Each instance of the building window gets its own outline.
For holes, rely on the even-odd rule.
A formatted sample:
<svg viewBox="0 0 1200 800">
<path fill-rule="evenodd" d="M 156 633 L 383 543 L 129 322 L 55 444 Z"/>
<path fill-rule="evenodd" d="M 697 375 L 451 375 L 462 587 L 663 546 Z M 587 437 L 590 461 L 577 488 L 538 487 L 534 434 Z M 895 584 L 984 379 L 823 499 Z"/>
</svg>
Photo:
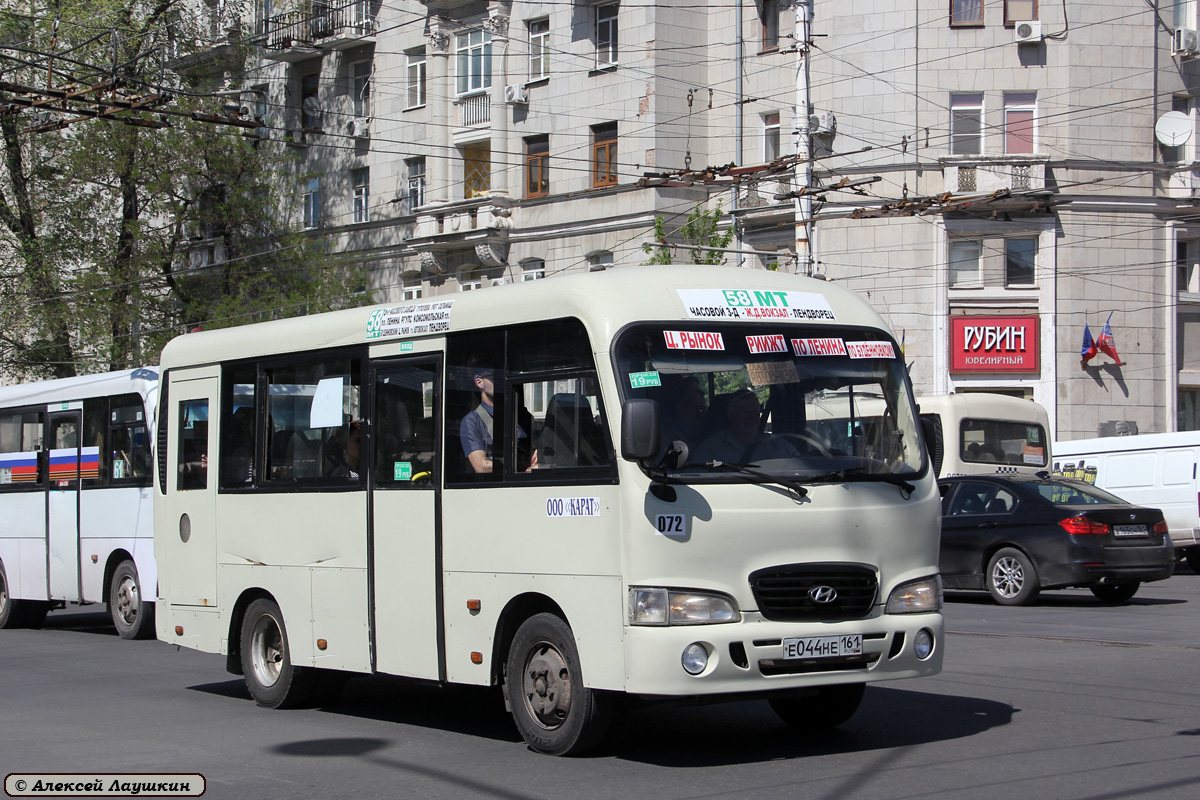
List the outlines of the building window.
<svg viewBox="0 0 1200 800">
<path fill-rule="evenodd" d="M 779 23 L 780 13 L 779 0 L 760 0 L 761 28 L 762 33 L 761 42 L 761 47 L 763 51 L 778 49 L 779 43 Z"/>
<path fill-rule="evenodd" d="M 530 59 L 529 66 L 529 80 L 533 81 L 548 77 L 550 73 L 549 29 L 549 19 L 540 19 L 528 22 Z"/>
<path fill-rule="evenodd" d="M 977 286 L 982 284 L 981 269 L 982 241 L 977 240 L 955 240 L 950 242 L 949 259 L 949 283 L 950 287 Z"/>
<path fill-rule="evenodd" d="M 1179 239 L 1176 244 L 1177 292 L 1200 293 L 1200 269 L 1197 264 L 1200 259 L 1200 240 L 1186 239 Z"/>
<path fill-rule="evenodd" d="M 765 163 L 769 163 L 779 158 L 781 154 L 780 149 L 780 116 L 778 112 L 762 115 L 763 127 L 763 157 Z"/>
<path fill-rule="evenodd" d="M 1194 389 L 1179 389 L 1178 396 L 1177 431 L 1191 431 L 1200 430 L 1200 390 Z"/>
<path fill-rule="evenodd" d="M 604 251 L 588 256 L 589 272 L 594 272 L 601 271 L 612 268 L 614 264 L 614 258 L 612 252 Z"/>
<path fill-rule="evenodd" d="M 1195 122 L 1194 104 L 1191 97 L 1185 96 L 1173 96 L 1172 101 L 1172 111 L 1181 113 L 1188 117 L 1192 124 L 1193 135 L 1185 143 L 1175 146 L 1161 145 L 1164 163 L 1174 163 L 1191 161 L 1193 156 L 1195 135 L 1194 136 Z"/>
<path fill-rule="evenodd" d="M 266 22 L 273 16 L 273 0 L 258 0 L 255 4 L 255 34 L 262 35 L 267 32 Z"/>
<path fill-rule="evenodd" d="M 459 284 L 459 291 L 463 292 L 477 290 L 482 287 L 481 271 L 479 267 L 465 267 L 459 271 L 457 276 Z"/>
<path fill-rule="evenodd" d="M 617 184 L 617 123 L 613 122 L 600 125 L 592 126 L 593 142 L 593 187 L 613 186 Z"/>
<path fill-rule="evenodd" d="M 352 170 L 353 196 L 353 223 L 364 223 L 369 222 L 369 168 L 363 168 Z"/>
<path fill-rule="evenodd" d="M 352 96 L 352 112 L 354 117 L 367 118 L 371 116 L 371 79 L 373 72 L 373 65 L 370 60 L 355 62 L 352 66 L 352 78 L 351 82 Z"/>
<path fill-rule="evenodd" d="M 1036 95 L 1031 93 L 1005 94 L 1004 101 L 1004 130 L 1005 154 L 1030 154 L 1035 152 L 1034 141 L 1034 126 L 1036 102 Z"/>
<path fill-rule="evenodd" d="M 596 68 L 603 68 L 618 65 L 618 16 L 619 4 L 608 4 L 596 7 L 596 26 L 595 30 L 596 50 Z"/>
<path fill-rule="evenodd" d="M 407 176 L 407 193 L 406 200 L 408 207 L 406 211 L 410 214 L 414 214 L 417 208 L 425 205 L 425 159 L 421 157 L 406 160 Z"/>
<path fill-rule="evenodd" d="M 301 119 L 303 131 L 319 131 L 321 127 L 321 107 L 319 99 L 319 74 L 304 75 L 301 80 Z"/>
<path fill-rule="evenodd" d="M 314 177 L 307 180 L 303 194 L 303 229 L 316 229 L 320 223 L 320 203 L 319 178 Z"/>
<path fill-rule="evenodd" d="M 983 24 L 983 0 L 950 0 L 950 25 L 955 26 L 979 26 Z"/>
<path fill-rule="evenodd" d="M 545 278 L 545 265 L 543 260 L 537 259 L 533 259 L 521 263 L 522 271 L 522 281 L 524 282 L 537 280 Z"/>
<path fill-rule="evenodd" d="M 951 115 L 951 154 L 982 154 L 983 94 L 953 94 L 950 99 Z"/>
<path fill-rule="evenodd" d="M 490 190 L 490 141 L 482 141 L 464 145 L 461 149 L 464 168 L 464 199 L 486 196 Z"/>
<path fill-rule="evenodd" d="M 1038 20 L 1038 5 L 1037 0 L 1005 0 L 1005 24 L 1013 24 L 1017 22 L 1034 20 Z"/>
<path fill-rule="evenodd" d="M 526 139 L 526 197 L 536 197 L 545 196 L 549 191 L 548 160 L 549 149 L 548 136 L 539 136 Z"/>
<path fill-rule="evenodd" d="M 407 64 L 407 103 L 406 108 L 415 108 L 424 106 L 426 102 L 426 81 L 427 77 L 426 56 L 424 48 L 417 48 L 406 52 Z"/>
<path fill-rule="evenodd" d="M 1009 238 L 1005 240 L 1005 286 L 1029 286 L 1035 283 L 1035 268 L 1037 249 L 1037 239 L 1032 237 L 1022 238 Z"/>
<path fill-rule="evenodd" d="M 1173 23 L 1172 27 L 1177 28 L 1194 28 L 1194 19 L 1193 4 L 1196 0 L 1168 0 L 1173 6 L 1173 12 L 1172 17 Z"/>
<path fill-rule="evenodd" d="M 457 94 L 462 95 L 490 88 L 492 84 L 492 73 L 491 69 L 492 47 L 490 32 L 480 29 L 457 34 L 456 38 L 457 86 Z"/>
<path fill-rule="evenodd" d="M 423 290 L 421 277 L 419 273 L 409 273 L 404 276 L 403 281 L 403 293 L 402 297 L 404 301 L 409 301 L 421 299 L 423 295 Z"/>
</svg>

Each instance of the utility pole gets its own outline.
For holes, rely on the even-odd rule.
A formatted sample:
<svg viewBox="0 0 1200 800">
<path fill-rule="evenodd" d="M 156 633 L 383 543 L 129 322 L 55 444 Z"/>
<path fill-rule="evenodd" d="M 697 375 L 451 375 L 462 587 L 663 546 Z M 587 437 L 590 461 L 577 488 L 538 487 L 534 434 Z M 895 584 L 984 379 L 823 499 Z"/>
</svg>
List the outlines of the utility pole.
<svg viewBox="0 0 1200 800">
<path fill-rule="evenodd" d="M 814 258 L 812 248 L 812 185 L 811 105 L 809 93 L 809 58 L 812 20 L 814 7 L 813 0 L 792 0 L 795 17 L 796 87 L 794 146 L 796 161 L 794 168 L 795 191 L 799 193 L 795 200 L 796 272 L 809 277 L 813 274 Z"/>
</svg>

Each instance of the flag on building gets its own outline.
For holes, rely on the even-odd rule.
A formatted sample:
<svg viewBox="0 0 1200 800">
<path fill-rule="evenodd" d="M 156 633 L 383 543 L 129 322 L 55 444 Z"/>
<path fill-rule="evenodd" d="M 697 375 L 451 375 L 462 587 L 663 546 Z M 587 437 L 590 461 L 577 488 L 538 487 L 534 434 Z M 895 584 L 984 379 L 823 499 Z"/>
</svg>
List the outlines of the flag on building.
<svg viewBox="0 0 1200 800">
<path fill-rule="evenodd" d="M 1081 349 L 1081 367 L 1086 367 L 1088 361 L 1097 355 L 1099 351 L 1098 345 L 1093 338 L 1089 327 L 1085 322 L 1085 328 L 1083 336 L 1083 341 Z"/>
<path fill-rule="evenodd" d="M 1115 347 L 1115 343 L 1109 322 L 1111 320 L 1112 312 L 1107 319 L 1101 335 L 1096 343 L 1097 349 L 1111 358 L 1120 366 L 1122 362 Z"/>
</svg>

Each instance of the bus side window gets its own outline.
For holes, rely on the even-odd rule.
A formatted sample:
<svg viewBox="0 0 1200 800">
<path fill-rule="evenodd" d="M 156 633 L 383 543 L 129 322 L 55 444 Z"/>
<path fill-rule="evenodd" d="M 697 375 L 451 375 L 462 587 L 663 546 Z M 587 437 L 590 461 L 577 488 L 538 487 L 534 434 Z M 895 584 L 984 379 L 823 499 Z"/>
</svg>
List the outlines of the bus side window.
<svg viewBox="0 0 1200 800">
<path fill-rule="evenodd" d="M 208 400 L 186 400 L 179 403 L 178 412 L 179 416 L 178 469 L 179 473 L 178 486 L 179 490 L 198 490 L 207 488 L 208 446 Z"/>
<path fill-rule="evenodd" d="M 7 412 L 0 415 L 0 487 L 32 486 L 41 483 L 44 479 L 42 436 L 43 424 L 41 412 L 36 411 L 22 412 Z"/>
<path fill-rule="evenodd" d="M 381 366 L 375 389 L 375 446 L 376 486 L 383 488 L 433 488 L 435 481 L 435 445 L 436 371 L 432 365 Z M 453 441 L 452 446 L 457 449 L 459 444 Z"/>
</svg>

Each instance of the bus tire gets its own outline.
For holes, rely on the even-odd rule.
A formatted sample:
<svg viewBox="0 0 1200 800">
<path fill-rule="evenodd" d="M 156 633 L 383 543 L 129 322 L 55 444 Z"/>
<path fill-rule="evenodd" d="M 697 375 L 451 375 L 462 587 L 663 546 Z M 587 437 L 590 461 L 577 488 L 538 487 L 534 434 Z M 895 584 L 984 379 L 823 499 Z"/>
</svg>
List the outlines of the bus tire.
<svg viewBox="0 0 1200 800">
<path fill-rule="evenodd" d="M 10 629 L 22 627 L 25 615 L 23 602 L 15 599 L 11 596 L 11 592 L 3 563 L 0 563 L 0 629 Z"/>
<path fill-rule="evenodd" d="M 1189 567 L 1191 568 L 1193 572 L 1200 574 L 1200 545 L 1186 549 L 1185 554 L 1185 558 Z"/>
<path fill-rule="evenodd" d="M 789 725 L 801 730 L 824 730 L 843 724 L 851 718 L 860 706 L 865 690 L 865 683 L 856 683 L 818 687 L 814 695 L 797 697 L 793 696 L 776 697 L 769 700 L 771 707 L 780 718 Z"/>
<path fill-rule="evenodd" d="M 1040 585 L 1036 570 L 1028 556 L 1017 548 L 1002 548 L 994 554 L 988 562 L 985 578 L 987 589 L 996 603 L 1003 605 L 1025 605 L 1031 603 L 1040 591 Z"/>
<path fill-rule="evenodd" d="M 111 618 L 119 636 L 124 639 L 144 639 L 153 638 L 155 634 L 153 613 L 155 605 L 144 600 L 136 567 L 132 561 L 127 560 L 120 563 L 115 570 L 110 584 L 109 599 L 109 607 Z"/>
<path fill-rule="evenodd" d="M 604 693 L 586 687 L 583 682 L 578 653 L 572 631 L 565 621 L 553 614 L 541 613 L 528 618 L 517 631 L 508 652 L 505 692 L 517 728 L 531 749 L 547 755 L 570 755 L 582 753 L 600 743 L 607 731 L 612 711 L 612 698 Z"/>
<path fill-rule="evenodd" d="M 249 605 L 244 616 L 241 634 L 241 650 L 246 686 L 257 705 L 268 708 L 292 708 L 304 705 L 312 696 L 315 678 L 314 671 L 292 665 L 286 629 L 280 609 L 272 600 L 260 598 Z"/>
</svg>

